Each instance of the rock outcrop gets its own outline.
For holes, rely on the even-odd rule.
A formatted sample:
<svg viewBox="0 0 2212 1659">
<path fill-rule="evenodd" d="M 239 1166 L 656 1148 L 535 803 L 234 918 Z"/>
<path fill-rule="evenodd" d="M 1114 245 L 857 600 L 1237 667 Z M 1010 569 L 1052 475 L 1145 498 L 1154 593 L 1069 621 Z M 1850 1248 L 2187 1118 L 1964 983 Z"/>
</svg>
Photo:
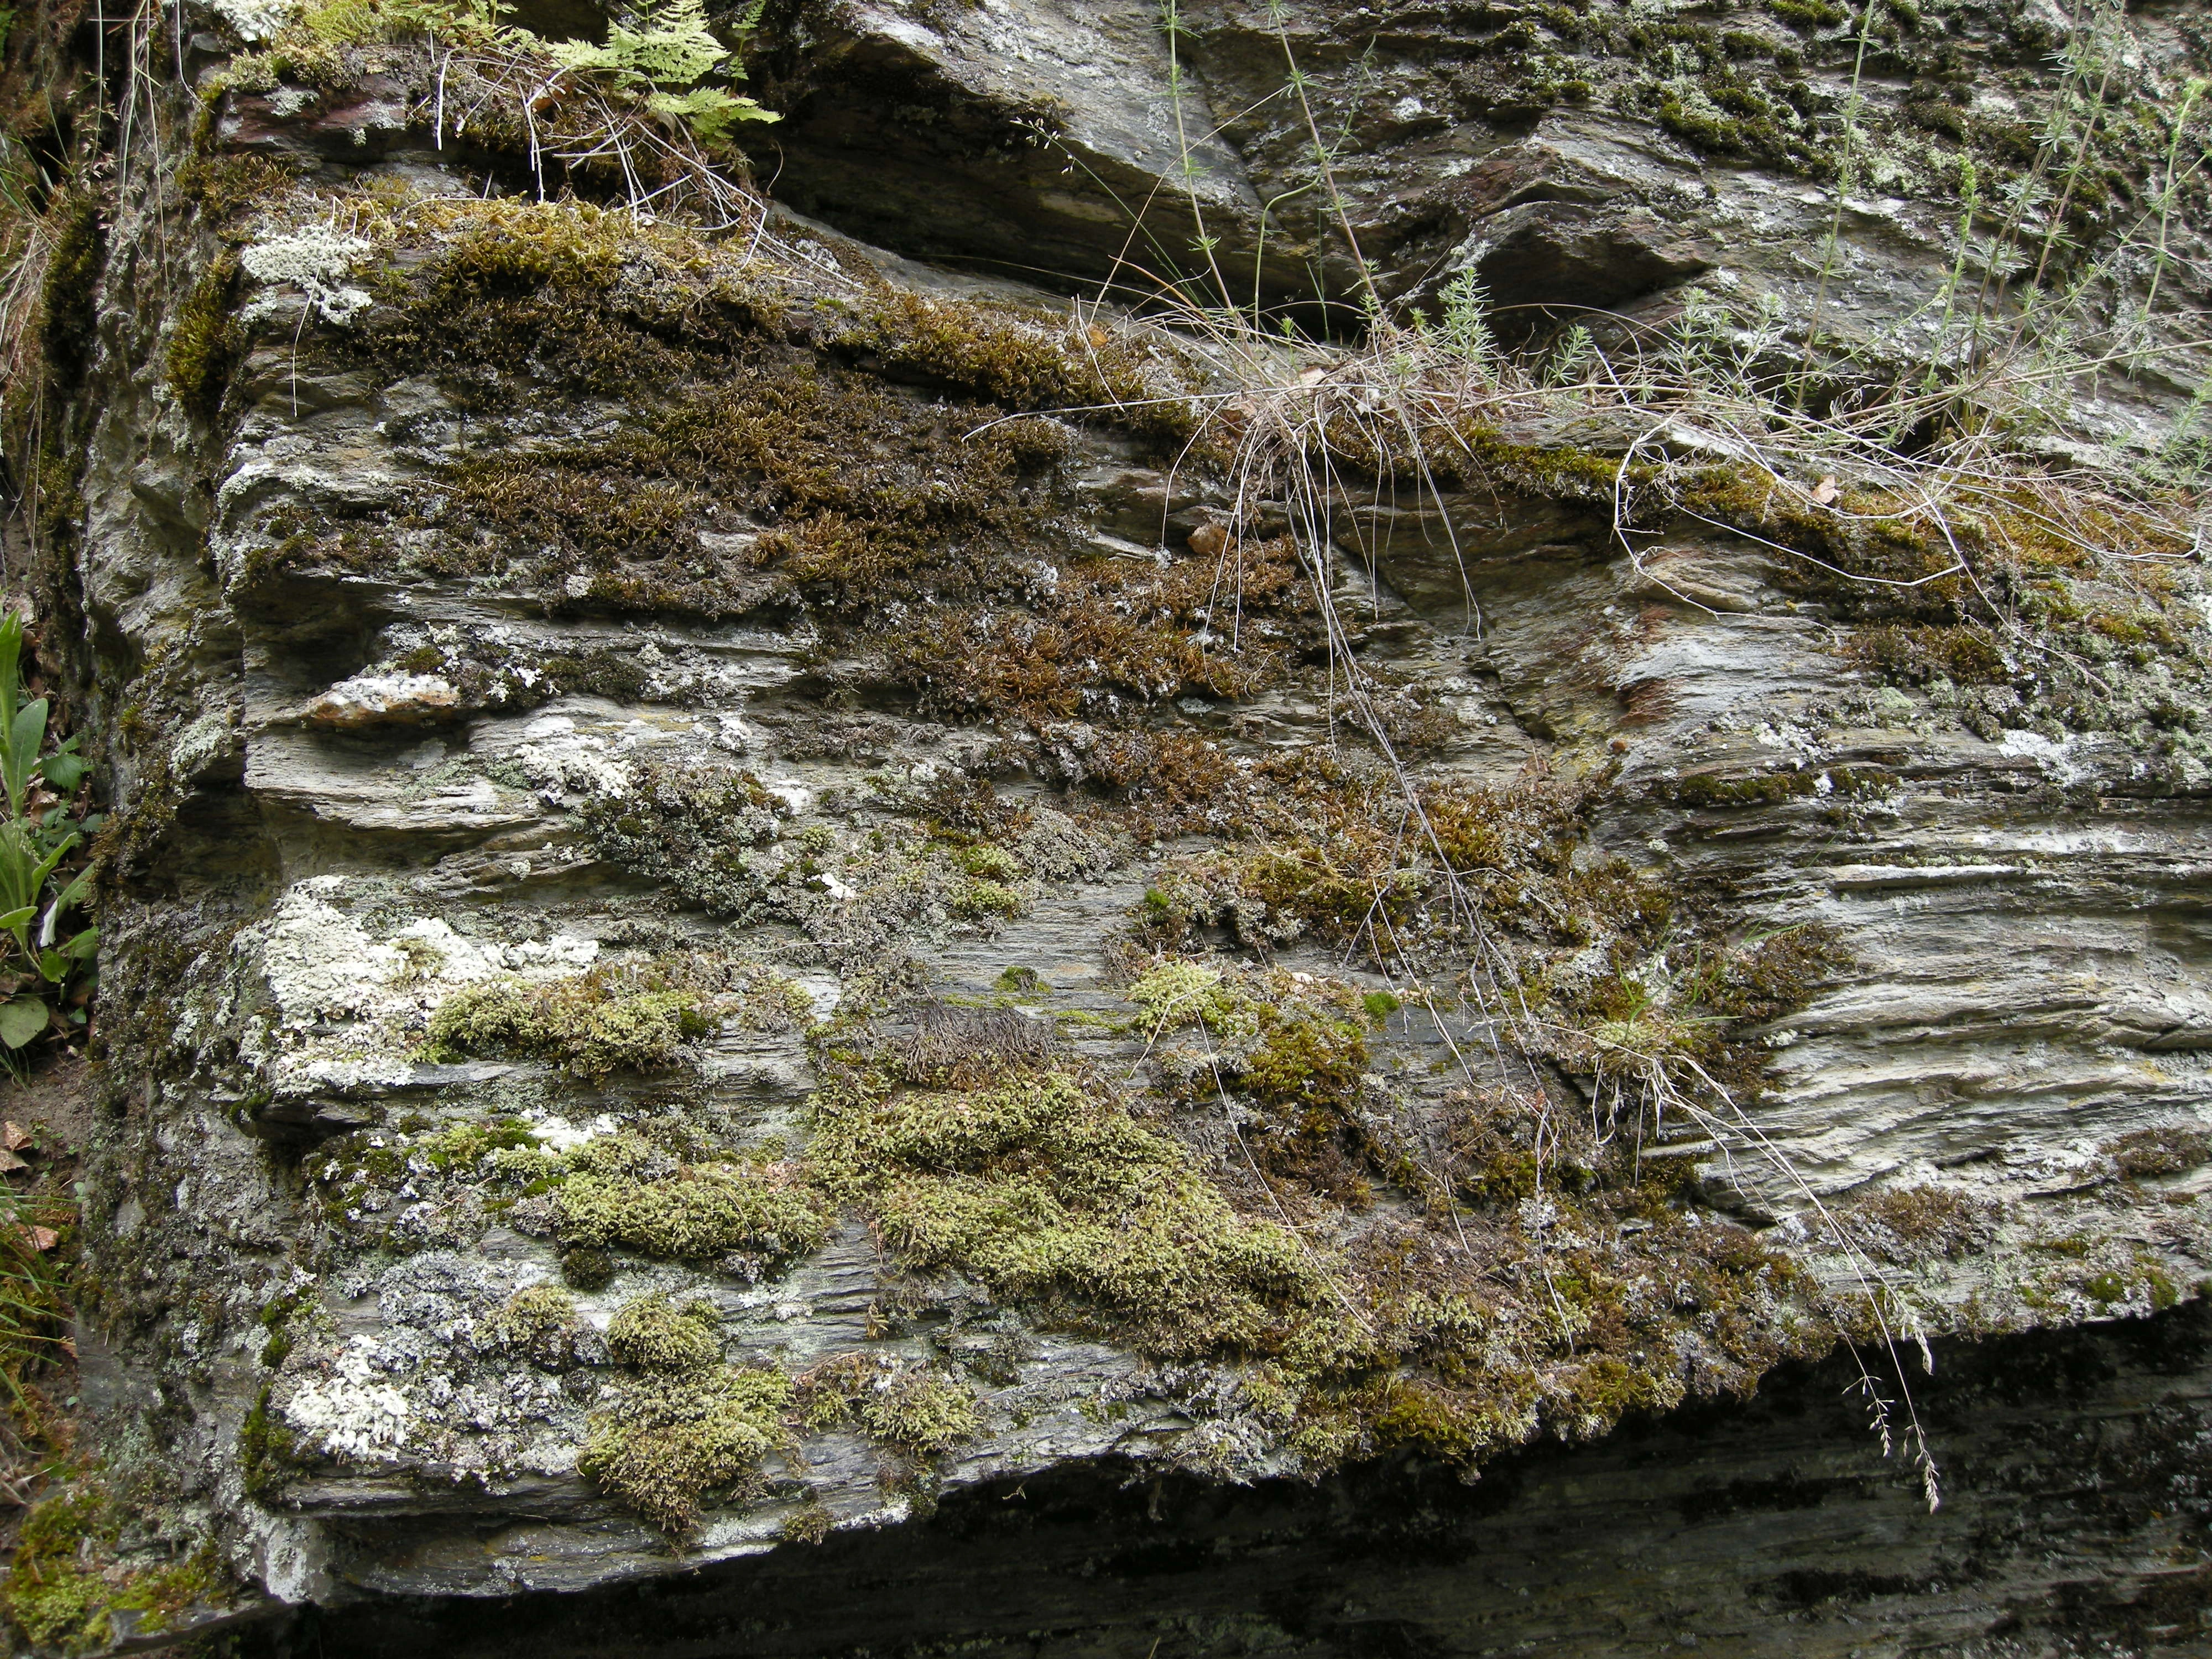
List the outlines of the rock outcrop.
<svg viewBox="0 0 2212 1659">
<path fill-rule="evenodd" d="M 556 75 L 504 104 L 508 46 L 383 14 L 289 17 L 227 1 L 122 33 L 134 115 L 54 204 L 90 251 L 51 281 L 14 428 L 39 470 L 11 534 L 115 811 L 100 849 L 100 1129 L 87 1157 L 83 1389 L 137 1560 L 214 1540 L 229 1589 L 191 1614 L 325 1652 L 847 1652 L 941 1641 L 1049 1652 L 1637 1651 L 1699 1639 L 1740 1652 L 2185 1650 L 2204 1639 L 2203 1286 L 2212 1261 L 2208 664 L 2191 319 L 2207 301 L 2199 9 L 2070 20 L 2044 5 L 1378 7 L 837 3 L 766 15 L 746 86 L 783 119 L 740 129 L 759 203 L 665 111 L 591 151 Z M 57 89 L 102 26 L 40 13 L 10 62 Z M 1838 439 L 1878 387 L 1905 386 L 1881 441 Z"/>
</svg>

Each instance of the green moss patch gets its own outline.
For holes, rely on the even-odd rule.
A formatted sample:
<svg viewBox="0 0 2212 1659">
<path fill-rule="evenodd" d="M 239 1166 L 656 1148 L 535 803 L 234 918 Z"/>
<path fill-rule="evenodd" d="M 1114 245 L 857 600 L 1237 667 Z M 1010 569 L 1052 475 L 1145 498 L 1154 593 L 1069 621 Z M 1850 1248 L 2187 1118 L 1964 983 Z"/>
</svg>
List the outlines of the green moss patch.
<svg viewBox="0 0 2212 1659">
<path fill-rule="evenodd" d="M 518 1054 L 546 1061 L 588 1078 L 602 1078 L 617 1070 L 662 1071 L 679 1064 L 684 1045 L 707 1035 L 712 1028 L 702 996 L 689 990 L 626 990 L 606 975 L 597 971 L 574 978 L 533 984 L 502 980 L 466 988 L 440 1006 L 428 1022 L 427 1051 L 434 1057 L 454 1057 L 470 1053 Z"/>
<path fill-rule="evenodd" d="M 179 307 L 167 347 L 167 379 L 180 404 L 195 419 L 210 423 L 216 417 L 245 346 L 243 332 L 231 314 L 231 291 L 239 270 L 235 256 L 227 252 L 211 262 Z"/>
<path fill-rule="evenodd" d="M 683 1534 L 696 1522 L 702 1504 L 711 1493 L 738 1501 L 757 1489 L 759 1466 L 769 1453 L 790 1440 L 781 1418 L 793 1399 L 791 1380 L 779 1370 L 703 1363 L 685 1369 L 651 1370 L 623 1380 L 615 1402 L 593 1414 L 578 1465 L 580 1472 L 668 1533 Z"/>
<path fill-rule="evenodd" d="M 655 1293 L 625 1303 L 614 1316 L 607 1332 L 608 1352 L 619 1362 L 647 1371 L 676 1373 L 696 1371 L 712 1364 L 721 1354 L 716 1328 L 720 1319 L 712 1306 L 700 1302 L 678 1309 L 665 1293 Z"/>
<path fill-rule="evenodd" d="M 1288 1315 L 1317 1293 L 1311 1268 L 1296 1240 L 1278 1225 L 1238 1216 L 1179 1141 L 1137 1122 L 1098 1079 L 1049 1070 L 1012 1074 L 970 1092 L 827 1093 L 818 1098 L 810 1158 L 825 1186 L 870 1208 L 902 1256 L 920 1270 L 960 1269 L 1007 1298 L 1048 1304 L 1074 1325 L 1112 1328 L 1148 1352 L 1166 1355 L 1279 1344 Z"/>
<path fill-rule="evenodd" d="M 1261 1171 L 1294 1179 L 1317 1194 L 1341 1202 L 1364 1204 L 1372 1193 L 1367 1169 L 1377 1154 L 1358 1109 L 1370 1057 L 1368 1012 L 1358 992 L 1341 981 L 1277 969 L 1228 969 L 1171 958 L 1152 966 L 1131 985 L 1127 995 L 1141 1009 L 1158 1073 L 1171 1097 L 1197 1108 L 1237 1099 L 1240 1144 Z M 1186 1031 L 1199 1035 L 1199 1043 L 1177 1040 Z"/>
<path fill-rule="evenodd" d="M 222 1593 L 227 1583 L 210 1545 L 181 1559 L 151 1565 L 119 1563 L 116 1553 L 125 1518 L 106 1486 L 94 1477 L 70 1483 L 32 1507 L 24 1519 L 0 1596 L 9 1620 L 24 1638 L 41 1650 L 74 1655 L 105 1651 L 113 1638 L 113 1613 L 137 1613 L 138 1632 L 161 1632 L 190 1607 L 209 1602 Z"/>
<path fill-rule="evenodd" d="M 540 1283 L 517 1291 L 489 1322 L 489 1333 L 494 1341 L 544 1369 L 558 1372 L 578 1364 L 580 1342 L 583 1333 L 573 1297 L 559 1285 Z"/>
<path fill-rule="evenodd" d="M 853 1424 L 876 1441 L 910 1458 L 936 1457 L 981 1436 L 985 1423 L 974 1390 L 959 1377 L 933 1367 L 901 1364 L 875 1356 L 851 1352 L 826 1361 L 795 1379 L 799 1413 L 806 1427 L 818 1431 Z"/>
<path fill-rule="evenodd" d="M 33 1644 L 80 1652 L 107 1644 L 110 1626 L 106 1613 L 114 1592 L 100 1574 L 86 1569 L 84 1544 L 112 1541 L 112 1526 L 104 1490 L 88 1483 L 67 1489 L 34 1505 L 23 1523 L 4 1590 L 9 1617 Z"/>
<path fill-rule="evenodd" d="M 807 1253 L 822 1243 L 830 1225 L 821 1204 L 805 1187 L 742 1166 L 688 1166 L 669 1179 L 647 1181 L 617 1173 L 580 1172 L 562 1182 L 554 1198 L 556 1231 L 564 1244 L 596 1250 L 618 1247 L 668 1259 L 711 1260 L 739 1252 L 775 1263 Z"/>
<path fill-rule="evenodd" d="M 594 797 L 584 808 L 583 824 L 595 852 L 608 861 L 667 888 L 686 902 L 725 917 L 744 917 L 766 901 L 766 885 L 750 854 L 775 842 L 790 811 L 750 774 L 732 769 L 682 769 L 647 763 L 634 768 L 630 789 L 618 796 Z"/>
</svg>

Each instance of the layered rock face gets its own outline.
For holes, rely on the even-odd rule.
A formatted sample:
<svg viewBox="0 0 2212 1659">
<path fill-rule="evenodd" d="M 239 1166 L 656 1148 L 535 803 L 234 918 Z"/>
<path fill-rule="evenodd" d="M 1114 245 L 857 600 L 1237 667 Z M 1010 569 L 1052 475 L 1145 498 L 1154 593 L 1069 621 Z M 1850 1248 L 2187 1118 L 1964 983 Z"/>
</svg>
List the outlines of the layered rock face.
<svg viewBox="0 0 2212 1659">
<path fill-rule="evenodd" d="M 118 808 L 102 853 L 101 1128 L 88 1159 L 85 1391 L 150 1551 L 213 1534 L 257 1640 L 341 1651 L 568 1652 L 839 1652 L 961 1639 L 1056 1652 L 1630 1651 L 1700 1638 L 1734 1652 L 2183 1650 L 2201 1639 L 2208 1167 L 2205 664 L 2188 319 L 2206 300 L 2196 9 L 2073 20 L 2026 9 L 1192 8 L 984 3 L 769 13 L 747 84 L 783 120 L 745 132 L 755 182 L 639 211 L 610 167 L 552 168 L 525 115 L 467 123 L 437 33 L 194 11 L 142 85 L 155 130 L 100 187 L 90 329 L 65 341 L 50 297 L 43 438 L 58 505 L 23 527 L 46 582 L 44 653 L 70 672 Z M 1822 438 L 1901 374 L 1920 399 L 1871 452 Z"/>
</svg>

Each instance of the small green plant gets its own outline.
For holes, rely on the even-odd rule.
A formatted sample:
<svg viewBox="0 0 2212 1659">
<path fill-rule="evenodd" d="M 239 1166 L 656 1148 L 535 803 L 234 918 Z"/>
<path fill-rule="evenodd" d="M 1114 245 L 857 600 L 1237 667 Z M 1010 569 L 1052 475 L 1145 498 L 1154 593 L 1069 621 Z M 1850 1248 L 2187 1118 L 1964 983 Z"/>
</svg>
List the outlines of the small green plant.
<svg viewBox="0 0 2212 1659">
<path fill-rule="evenodd" d="M 759 23 L 765 0 L 753 0 L 733 21 L 734 52 L 709 28 L 702 0 L 647 0 L 611 27 L 606 42 L 550 40 L 507 21 L 509 8 L 497 0 L 330 0 L 307 11 L 264 49 L 243 54 L 213 83 L 213 90 L 267 90 L 289 74 L 326 79 L 350 75 L 347 49 L 377 44 L 424 43 L 439 54 L 439 96 L 434 110 L 434 139 L 465 131 L 526 131 L 532 166 L 543 181 L 545 163 L 599 173 L 623 185 L 634 207 L 698 208 L 712 221 L 750 221 L 758 213 L 756 200 L 723 169 L 733 155 L 727 140 L 735 125 L 780 118 L 755 100 L 716 84 L 743 78 L 742 48 Z"/>
<path fill-rule="evenodd" d="M 605 46 L 587 41 L 553 42 L 547 48 L 553 58 L 572 69 L 601 76 L 612 88 L 641 100 L 647 112 L 689 127 L 703 143 L 718 143 L 737 122 L 771 122 L 780 118 L 751 99 L 704 82 L 713 75 L 743 76 L 737 54 L 726 51 L 708 27 L 702 0 L 653 0 L 639 11 L 635 26 L 613 23 Z M 739 35 L 748 35 L 757 24 L 766 0 L 754 0 L 738 22 Z"/>
<path fill-rule="evenodd" d="M 19 1051 L 65 1017 L 59 1013 L 72 982 L 86 975 L 97 943 L 97 928 L 91 926 L 64 935 L 61 919 L 84 903 L 90 888 L 88 870 L 64 881 L 58 872 L 82 838 L 60 803 L 35 816 L 31 811 L 34 787 L 43 785 L 53 794 L 72 794 L 87 770 L 73 738 L 47 748 L 48 700 L 21 701 L 21 653 L 25 639 L 21 617 L 11 613 L 0 622 L 0 786 L 6 793 L 7 817 L 0 825 L 0 926 L 9 943 L 4 969 L 12 975 L 11 995 L 0 1005 L 0 1046 Z"/>
<path fill-rule="evenodd" d="M 1488 321 L 1488 296 L 1480 278 L 1472 269 L 1462 271 L 1442 289 L 1443 313 L 1442 327 L 1443 341 L 1449 355 L 1477 373 L 1486 375 L 1493 367 L 1498 353 L 1496 338 Z"/>
</svg>

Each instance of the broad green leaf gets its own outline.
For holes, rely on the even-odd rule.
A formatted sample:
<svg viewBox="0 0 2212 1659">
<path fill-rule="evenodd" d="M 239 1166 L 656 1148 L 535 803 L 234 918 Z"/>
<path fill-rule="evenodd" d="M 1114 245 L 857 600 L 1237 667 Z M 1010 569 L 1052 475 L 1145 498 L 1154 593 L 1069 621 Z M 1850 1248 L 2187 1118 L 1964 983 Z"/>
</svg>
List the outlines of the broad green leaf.
<svg viewBox="0 0 2212 1659">
<path fill-rule="evenodd" d="M 18 997 L 5 1003 L 0 1003 L 0 1043 L 10 1049 L 21 1048 L 46 1030 L 49 1017 L 46 1005 L 38 998 Z"/>
<path fill-rule="evenodd" d="M 18 710 L 10 729 L 9 739 L 11 747 L 29 763 L 33 763 L 44 742 L 49 708 L 48 700 L 42 697 L 24 705 Z"/>
<path fill-rule="evenodd" d="M 81 757 L 65 749 L 48 756 L 40 763 L 39 770 L 49 786 L 58 793 L 65 795 L 73 793 L 88 769 L 88 765 Z"/>
<path fill-rule="evenodd" d="M 0 740 L 3 740 L 14 726 L 20 683 L 20 654 L 25 639 L 21 617 L 11 611 L 0 619 Z"/>
<path fill-rule="evenodd" d="M 52 983 L 59 985 L 68 975 L 72 963 L 61 952 L 52 950 L 43 950 L 38 954 L 38 965 L 42 976 Z"/>
<path fill-rule="evenodd" d="M 97 949 L 99 928 L 95 926 L 83 930 L 74 936 L 60 946 L 61 954 L 76 961 L 88 959 Z"/>
<path fill-rule="evenodd" d="M 24 798 L 44 739 L 48 712 L 47 701 L 41 697 L 18 709 L 8 732 L 8 752 L 4 757 L 5 778 L 11 813 L 21 816 Z"/>
<path fill-rule="evenodd" d="M 15 928 L 27 926 L 36 915 L 35 907 L 25 907 L 0 915 L 0 928 Z"/>
<path fill-rule="evenodd" d="M 9 911 L 37 904 L 45 878 L 40 872 L 40 858 L 28 830 L 20 822 L 0 821 L 0 908 Z"/>
</svg>

